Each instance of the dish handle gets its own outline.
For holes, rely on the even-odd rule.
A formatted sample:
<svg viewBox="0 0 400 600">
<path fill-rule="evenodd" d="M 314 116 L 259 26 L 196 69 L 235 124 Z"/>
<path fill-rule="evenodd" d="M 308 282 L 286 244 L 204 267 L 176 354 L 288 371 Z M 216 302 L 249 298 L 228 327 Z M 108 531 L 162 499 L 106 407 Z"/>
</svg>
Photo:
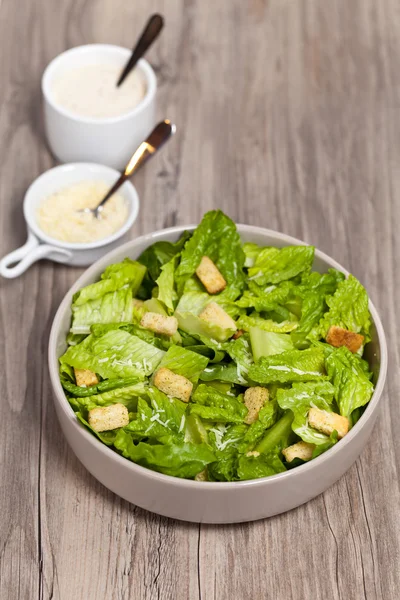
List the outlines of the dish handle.
<svg viewBox="0 0 400 600">
<path fill-rule="evenodd" d="M 44 258 L 56 258 L 57 262 L 67 263 L 72 259 L 72 252 L 67 250 L 46 244 L 40 244 L 39 240 L 33 233 L 29 231 L 27 240 L 24 245 L 2 258 L 0 262 L 0 275 L 9 279 L 15 278 L 23 273 L 35 262 Z M 14 264 L 16 266 L 9 266 Z"/>
</svg>

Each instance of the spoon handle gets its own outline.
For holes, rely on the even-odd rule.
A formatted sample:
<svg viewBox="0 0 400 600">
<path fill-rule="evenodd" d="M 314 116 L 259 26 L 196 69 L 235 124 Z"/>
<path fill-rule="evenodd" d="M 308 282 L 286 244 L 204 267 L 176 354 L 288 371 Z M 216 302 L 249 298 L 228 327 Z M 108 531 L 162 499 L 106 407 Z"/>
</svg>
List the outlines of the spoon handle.
<svg viewBox="0 0 400 600">
<path fill-rule="evenodd" d="M 176 132 L 176 126 L 168 120 L 163 120 L 153 130 L 145 141 L 141 143 L 132 156 L 124 170 L 118 179 L 95 210 L 98 211 L 119 188 L 129 178 L 142 167 L 144 163 L 156 153 L 169 139 Z"/>
<path fill-rule="evenodd" d="M 154 14 L 149 19 L 141 36 L 133 50 L 132 54 L 121 74 L 116 85 L 119 87 L 130 72 L 135 66 L 139 60 L 158 36 L 164 24 L 164 20 L 162 16 L 158 14 Z"/>
</svg>

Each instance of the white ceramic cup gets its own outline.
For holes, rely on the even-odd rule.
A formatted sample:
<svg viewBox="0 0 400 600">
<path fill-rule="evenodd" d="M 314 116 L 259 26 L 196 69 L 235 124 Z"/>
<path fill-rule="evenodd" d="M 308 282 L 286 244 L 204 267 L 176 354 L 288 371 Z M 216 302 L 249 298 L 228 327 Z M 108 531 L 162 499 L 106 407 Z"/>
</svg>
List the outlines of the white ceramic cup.
<svg viewBox="0 0 400 600">
<path fill-rule="evenodd" d="M 46 137 L 51 151 L 60 162 L 93 162 L 103 164 L 121 171 L 136 148 L 148 136 L 155 124 L 155 100 L 157 84 L 154 71 L 146 60 L 141 59 L 137 66 L 145 80 L 146 94 L 140 103 L 129 112 L 117 117 L 103 118 L 91 118 L 77 115 L 55 102 L 52 90 L 54 79 L 63 75 L 68 69 L 93 64 L 115 64 L 123 68 L 131 54 L 131 50 L 113 45 L 101 44 L 91 44 L 70 49 L 54 58 L 45 70 L 42 79 L 42 91 L 44 99 L 44 118 Z"/>
<path fill-rule="evenodd" d="M 23 211 L 27 226 L 28 235 L 26 243 L 21 247 L 7 255 L 0 262 L 0 275 L 6 278 L 13 278 L 17 277 L 27 270 L 31 264 L 41 259 L 47 259 L 76 266 L 88 266 L 119 245 L 135 221 L 139 210 L 139 198 L 135 188 L 129 181 L 125 182 L 118 191 L 124 198 L 129 208 L 128 218 L 121 228 L 111 236 L 89 243 L 73 243 L 63 242 L 49 236 L 41 230 L 36 218 L 36 212 L 39 205 L 45 198 L 65 187 L 84 181 L 102 180 L 112 185 L 121 174 L 117 171 L 107 166 L 85 163 L 77 163 L 55 167 L 40 175 L 29 187 L 24 197 Z"/>
</svg>

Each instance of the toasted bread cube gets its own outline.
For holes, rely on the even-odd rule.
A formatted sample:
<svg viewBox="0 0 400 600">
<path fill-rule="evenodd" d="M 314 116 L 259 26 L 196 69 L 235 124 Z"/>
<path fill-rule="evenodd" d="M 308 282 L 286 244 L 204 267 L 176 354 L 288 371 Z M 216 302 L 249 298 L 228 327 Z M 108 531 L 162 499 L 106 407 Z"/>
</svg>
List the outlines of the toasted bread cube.
<svg viewBox="0 0 400 600">
<path fill-rule="evenodd" d="M 244 330 L 240 330 L 242 329 L 238 330 L 237 330 L 235 334 L 231 337 L 235 340 L 239 338 L 244 334 Z"/>
<path fill-rule="evenodd" d="M 164 316 L 157 313 L 151 312 L 146 312 L 141 319 L 140 324 L 143 328 L 150 329 L 156 333 L 163 334 L 169 336 L 173 336 L 177 332 L 178 326 L 178 322 L 176 317 L 170 316 Z"/>
<path fill-rule="evenodd" d="M 199 315 L 199 318 L 208 323 L 215 325 L 217 325 L 222 328 L 236 330 L 237 328 L 235 321 L 215 302 L 209 302 Z"/>
<path fill-rule="evenodd" d="M 108 431 L 126 426 L 129 422 L 128 410 L 126 406 L 120 403 L 118 403 L 105 407 L 98 407 L 91 409 L 88 413 L 88 423 L 96 432 Z"/>
<path fill-rule="evenodd" d="M 282 453 L 288 463 L 292 462 L 296 458 L 302 459 L 303 461 L 307 461 L 311 459 L 315 445 L 302 441 L 301 441 L 282 450 Z"/>
<path fill-rule="evenodd" d="M 169 369 L 162 366 L 156 373 L 154 377 L 154 385 L 161 391 L 168 395 L 179 399 L 185 402 L 189 402 L 193 387 L 192 382 L 183 376 L 176 374 Z"/>
<path fill-rule="evenodd" d="M 250 456 L 256 457 L 260 456 L 260 452 L 256 451 L 250 451 L 246 453 L 247 458 L 248 457 L 252 457 Z"/>
<path fill-rule="evenodd" d="M 255 422 L 258 418 L 259 413 L 264 404 L 268 401 L 269 395 L 269 391 L 265 388 L 256 386 L 249 388 L 245 391 L 244 398 L 244 404 L 248 409 L 248 413 L 245 418 L 244 422 L 249 425 Z"/>
<path fill-rule="evenodd" d="M 99 380 L 95 372 L 85 369 L 78 369 L 74 368 L 74 372 L 77 385 L 83 387 L 87 387 L 99 384 Z"/>
<path fill-rule="evenodd" d="M 360 334 L 350 331 L 338 326 L 331 326 L 326 337 L 326 342 L 332 346 L 337 347 L 346 346 L 351 352 L 355 353 L 359 350 L 362 345 L 364 341 L 364 336 Z"/>
<path fill-rule="evenodd" d="M 196 480 L 194 481 L 208 481 L 208 476 L 207 471 L 208 470 L 204 469 L 196 475 L 194 479 Z"/>
<path fill-rule="evenodd" d="M 348 433 L 349 427 L 349 423 L 348 418 L 340 415 L 316 408 L 310 408 L 308 415 L 308 422 L 311 427 L 329 436 L 335 429 L 338 434 L 338 438 L 342 438 Z"/>
<path fill-rule="evenodd" d="M 196 274 L 206 289 L 209 294 L 216 294 L 224 290 L 227 284 L 224 278 L 212 260 L 208 256 L 203 256 L 199 265 L 196 270 Z"/>
</svg>

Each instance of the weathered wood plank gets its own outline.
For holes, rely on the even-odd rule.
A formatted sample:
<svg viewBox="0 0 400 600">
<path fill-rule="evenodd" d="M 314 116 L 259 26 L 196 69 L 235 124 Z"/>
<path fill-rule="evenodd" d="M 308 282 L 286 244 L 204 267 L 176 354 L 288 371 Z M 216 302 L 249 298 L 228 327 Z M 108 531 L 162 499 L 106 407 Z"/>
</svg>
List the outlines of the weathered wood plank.
<svg viewBox="0 0 400 600">
<path fill-rule="evenodd" d="M 141 197 L 141 212 L 131 236 L 176 224 L 197 222 L 205 210 L 219 206 L 238 221 L 281 230 L 313 243 L 350 269 L 365 283 L 382 316 L 388 335 L 391 364 L 380 417 L 369 446 L 348 473 L 326 493 L 292 512 L 254 524 L 218 527 L 190 525 L 167 520 L 132 506 L 107 491 L 84 470 L 65 443 L 54 414 L 45 356 L 50 323 L 62 296 L 81 271 L 42 262 L 16 281 L 0 281 L 0 360 L 2 397 L 0 473 L 0 596 L 9 598 L 80 599 L 186 599 L 271 598 L 283 600 L 364 598 L 368 600 L 397 600 L 400 584 L 399 466 L 400 392 L 397 296 L 400 291 L 399 257 L 400 195 L 400 132 L 399 105 L 400 13 L 395 0 L 336 0 L 325 4 L 316 0 L 234 0 L 228 3 L 173 0 L 118 5 L 110 0 L 64 1 L 53 11 L 44 0 L 15 2 L 4 0 L 0 6 L 1 87 L 0 92 L 0 201 L 1 255 L 24 242 L 25 232 L 21 209 L 24 191 L 35 176 L 54 164 L 42 141 L 39 80 L 46 63 L 63 49 L 83 43 L 102 41 L 129 46 L 148 15 L 155 10 L 165 14 L 167 26 L 150 55 L 159 79 L 158 113 L 177 121 L 176 139 L 134 180 Z"/>
</svg>

